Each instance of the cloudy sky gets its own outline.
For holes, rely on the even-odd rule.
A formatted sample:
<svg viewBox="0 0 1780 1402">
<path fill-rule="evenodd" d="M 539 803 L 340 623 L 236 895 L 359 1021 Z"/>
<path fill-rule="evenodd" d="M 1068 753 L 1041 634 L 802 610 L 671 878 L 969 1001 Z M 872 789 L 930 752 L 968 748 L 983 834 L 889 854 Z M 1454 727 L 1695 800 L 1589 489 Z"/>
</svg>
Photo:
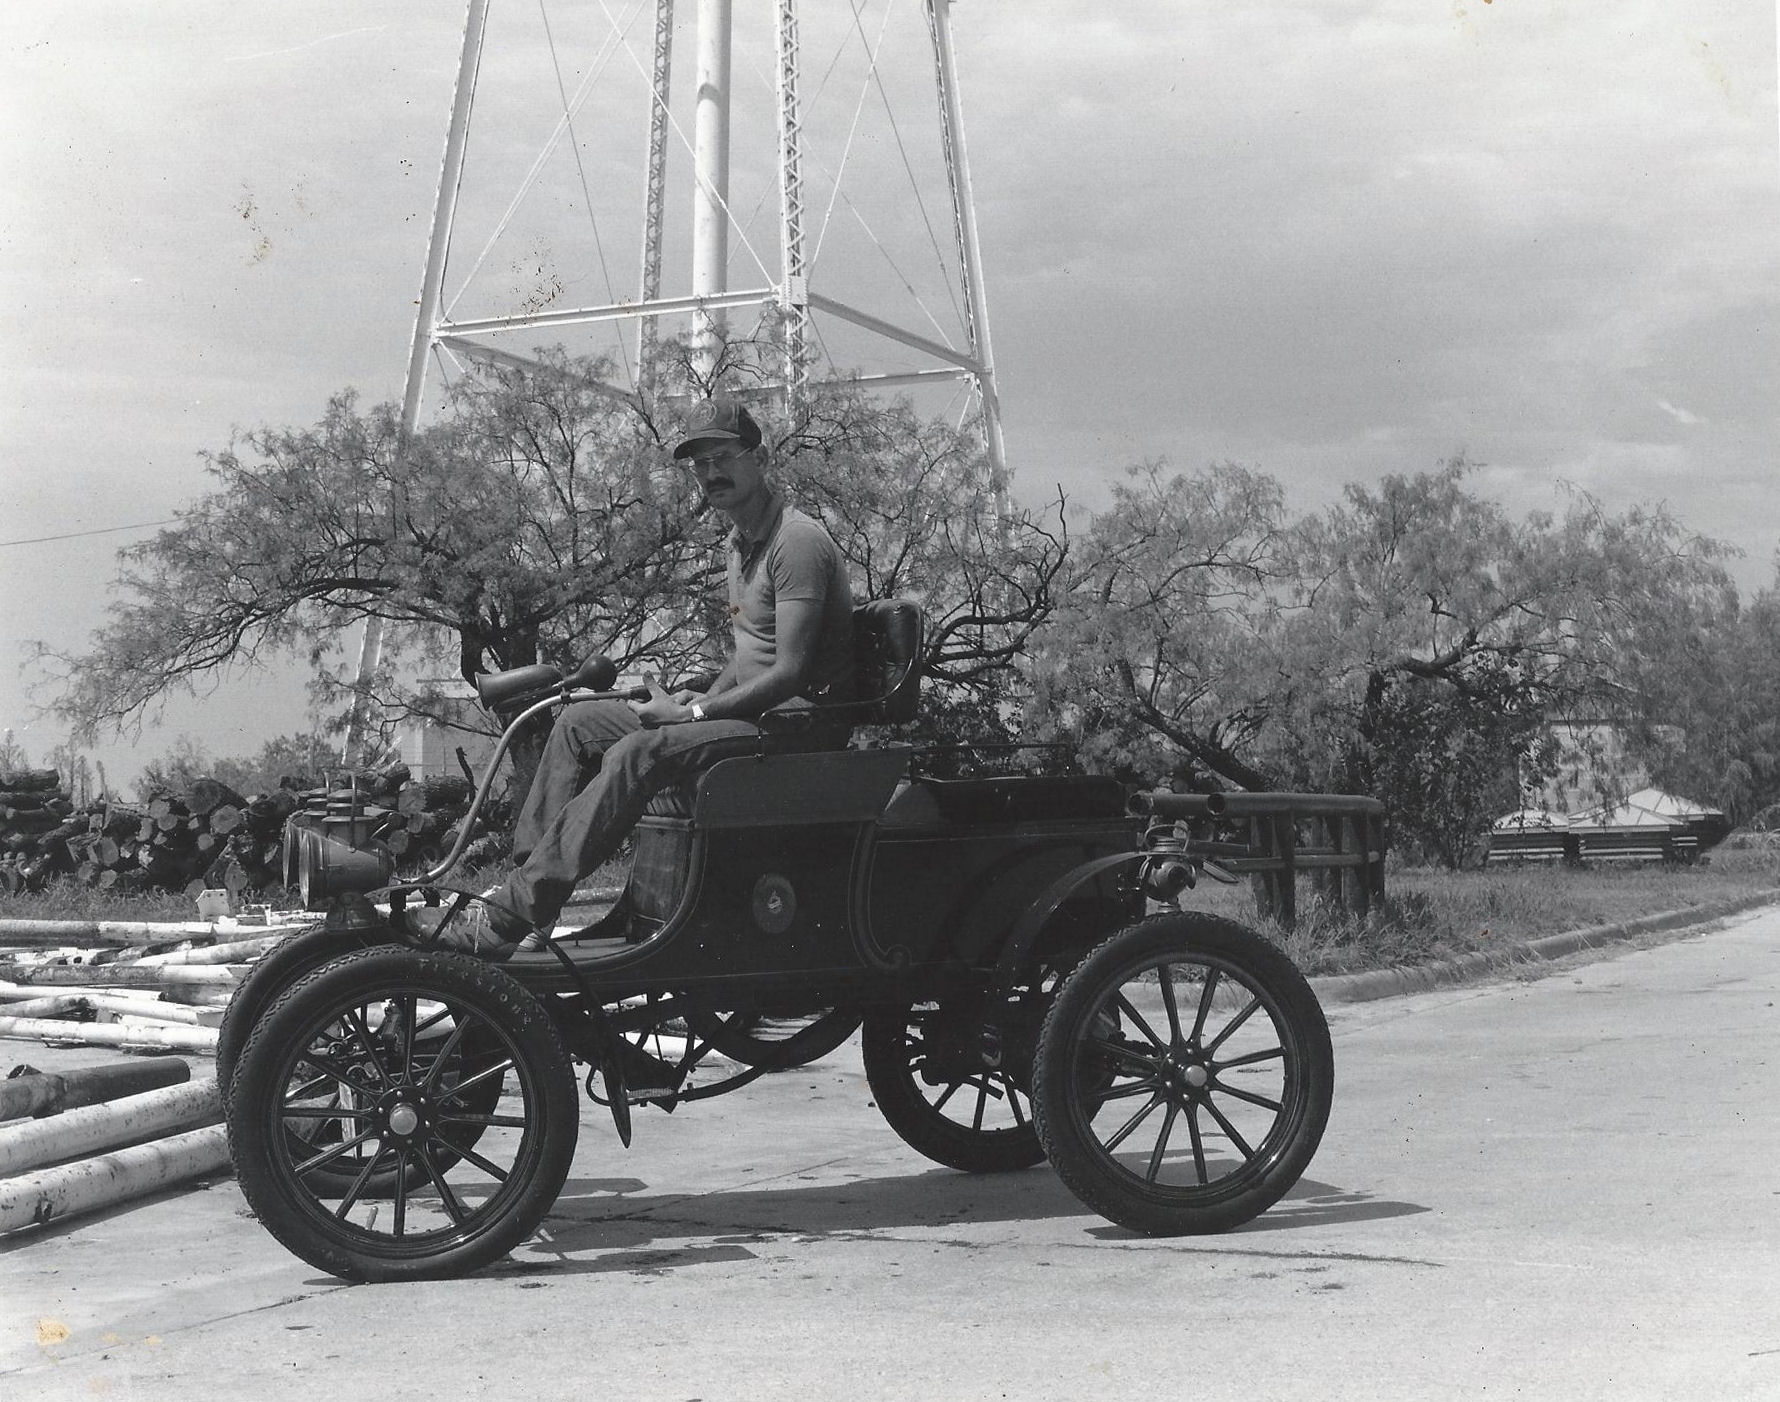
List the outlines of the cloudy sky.
<svg viewBox="0 0 1780 1402">
<path fill-rule="evenodd" d="M 1025 496 L 1059 485 L 1091 507 L 1126 464 L 1158 455 L 1185 469 L 1228 458 L 1275 474 L 1300 509 L 1327 502 L 1345 482 L 1425 468 L 1459 450 L 1485 464 L 1478 485 L 1518 510 L 1554 506 L 1565 482 L 1618 506 L 1665 500 L 1690 526 L 1740 547 L 1745 590 L 1769 583 L 1779 537 L 1780 149 L 1772 1 L 1394 0 L 1217 5 L 1194 0 L 958 0 L 955 26 L 1008 447 Z M 224 447 L 238 428 L 311 423 L 336 389 L 399 397 L 462 24 L 461 6 L 441 0 L 314 0 L 302 6 L 42 0 L 0 12 L 0 289 L 8 313 L 0 337 L 0 717 L 37 757 L 60 737 L 13 666 L 31 638 L 71 644 L 103 620 L 116 550 L 205 489 L 201 450 Z M 463 315 L 599 302 L 634 288 L 639 74 L 651 6 L 630 0 L 495 0 L 454 263 Z M 808 0 L 803 7 L 811 214 L 820 208 L 819 286 L 921 330 L 955 325 L 956 285 L 924 228 L 944 215 L 932 174 L 932 103 L 915 0 Z M 141 736 L 100 749 L 115 784 L 186 732 L 223 755 L 306 725 L 300 686 L 283 674 L 228 677 L 210 697 L 176 703 Z M 738 11 L 734 285 L 759 285 L 774 239 L 768 147 L 752 137 L 771 73 L 760 2 Z M 549 152 L 525 201 L 513 202 L 564 103 L 587 83 L 575 136 Z M 835 359 L 865 366 L 871 348 L 835 333 Z M 684 291 L 683 246 L 671 245 L 667 291 Z M 863 64 L 878 46 L 881 92 Z"/>
</svg>

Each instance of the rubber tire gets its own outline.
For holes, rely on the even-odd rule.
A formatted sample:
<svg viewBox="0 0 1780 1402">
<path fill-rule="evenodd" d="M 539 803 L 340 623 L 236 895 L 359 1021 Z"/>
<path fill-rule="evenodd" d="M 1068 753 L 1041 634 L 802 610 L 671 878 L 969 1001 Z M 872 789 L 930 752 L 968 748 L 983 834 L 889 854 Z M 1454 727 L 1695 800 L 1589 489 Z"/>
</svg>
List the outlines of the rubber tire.
<svg viewBox="0 0 1780 1402">
<path fill-rule="evenodd" d="M 791 1069 L 821 1058 L 842 1045 L 862 1023 L 859 1010 L 842 1006 L 828 1010 L 789 1037 L 778 1039 L 754 1037 L 745 1027 L 723 1020 L 728 1014 L 717 1012 L 690 1012 L 686 1017 L 688 1029 L 723 1055 L 739 1063 L 771 1072 Z"/>
<path fill-rule="evenodd" d="M 1220 1232 L 1254 1219 L 1292 1188 L 1313 1158 L 1327 1123 L 1334 1083 L 1333 1055 L 1326 1019 L 1309 983 L 1287 956 L 1254 932 L 1234 922 L 1203 914 L 1170 913 L 1150 918 L 1109 938 L 1090 954 L 1063 985 L 1041 1031 L 1034 1081 L 1034 1113 L 1039 1137 L 1055 1170 L 1079 1200 L 1116 1224 L 1147 1235 L 1164 1236 Z M 1146 1185 L 1111 1161 L 1089 1126 L 1081 1076 L 1072 1067 L 1072 1052 L 1085 1020 L 1093 1017 L 1107 991 L 1161 956 L 1183 960 L 1205 956 L 1238 976 L 1272 1003 L 1287 1050 L 1287 1098 L 1277 1121 L 1246 1166 L 1206 1186 Z"/>
<path fill-rule="evenodd" d="M 572 1161 L 578 1129 L 579 1101 L 569 1055 L 559 1030 L 539 1001 L 504 971 L 464 954 L 385 947 L 352 952 L 327 963 L 284 991 L 257 1024 L 240 1055 L 228 1125 L 230 1147 L 241 1189 L 261 1223 L 286 1247 L 311 1265 L 348 1281 L 375 1282 L 447 1278 L 465 1274 L 506 1255 L 534 1231 L 559 1195 Z M 387 988 L 390 994 L 418 991 L 424 997 L 441 995 L 467 1006 L 511 1038 L 516 1056 L 512 1074 L 530 1082 L 528 1136 L 535 1135 L 494 1199 L 498 1212 L 437 1247 L 394 1251 L 348 1234 L 287 1171 L 282 1149 L 288 1137 L 280 1111 L 289 1064 L 327 1015 L 345 1003 L 373 1001 Z"/>
<path fill-rule="evenodd" d="M 362 930 L 331 930 L 318 926 L 292 935 L 254 963 L 236 987 L 219 1026 L 215 1058 L 217 1086 L 225 1116 L 231 1103 L 234 1069 L 257 1021 L 282 993 L 312 971 L 348 952 L 394 943 L 394 932 L 373 932 Z M 378 1174 L 370 1191 L 379 1196 L 393 1193 L 395 1177 L 391 1171 Z M 349 1169 L 337 1174 L 325 1169 L 318 1171 L 318 1178 L 335 1186 L 347 1186 L 355 1176 Z M 414 1164 L 409 1184 L 425 1172 Z"/>
<path fill-rule="evenodd" d="M 377 943 L 364 932 L 331 930 L 319 926 L 291 935 L 254 963 L 236 987 L 219 1026 L 215 1058 L 217 1083 L 226 1113 L 234 1068 L 257 1020 L 284 990 L 318 967 L 347 952 Z"/>
<path fill-rule="evenodd" d="M 918 1083 L 905 1032 L 914 1012 L 912 1006 L 891 1010 L 875 1010 L 863 1021 L 862 1054 L 866 1077 L 882 1117 L 905 1143 L 925 1156 L 948 1167 L 971 1173 L 1008 1172 L 1032 1167 L 1046 1156 L 1030 1116 L 1025 1125 L 978 1131 L 948 1118 L 928 1101 Z M 1010 1094 L 1017 1089 L 1008 1083 Z"/>
</svg>

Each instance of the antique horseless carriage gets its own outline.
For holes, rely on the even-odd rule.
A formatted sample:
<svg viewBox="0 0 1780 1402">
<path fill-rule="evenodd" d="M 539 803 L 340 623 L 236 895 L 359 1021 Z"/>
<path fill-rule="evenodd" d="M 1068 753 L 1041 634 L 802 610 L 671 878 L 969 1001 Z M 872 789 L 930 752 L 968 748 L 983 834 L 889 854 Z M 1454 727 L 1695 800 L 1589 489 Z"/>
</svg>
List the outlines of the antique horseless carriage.
<svg viewBox="0 0 1780 1402">
<path fill-rule="evenodd" d="M 453 852 L 423 877 L 394 883 L 371 816 L 357 806 L 295 822 L 287 834 L 289 873 L 327 920 L 268 954 L 243 980 L 223 1023 L 218 1063 L 239 1183 L 264 1226 L 305 1261 L 347 1279 L 383 1281 L 460 1274 L 500 1258 L 538 1227 L 566 1180 L 579 1126 L 575 1065 L 628 1146 L 635 1105 L 676 1108 L 827 1054 L 860 1028 L 864 1067 L 877 1107 L 907 1144 L 960 1171 L 1013 1170 L 1047 1159 L 1077 1197 L 1114 1222 L 1149 1235 L 1220 1231 L 1252 1219 L 1292 1188 L 1316 1151 L 1330 1107 L 1334 1071 L 1327 1025 L 1309 985 L 1287 958 L 1257 934 L 1224 919 L 1172 909 L 1213 851 L 1159 792 L 1127 799 L 1114 781 L 1080 775 L 925 778 L 918 747 L 786 748 L 720 761 L 686 789 L 657 794 L 635 833 L 628 885 L 596 918 L 500 966 L 429 946 L 420 926 L 457 918 L 475 896 L 448 883 L 514 734 L 573 700 L 612 694 L 613 669 L 591 665 L 570 678 L 538 667 L 481 679 L 483 702 L 509 721 Z M 862 687 L 845 720 L 892 727 L 915 714 L 921 615 L 909 602 L 879 600 L 856 611 Z"/>
</svg>

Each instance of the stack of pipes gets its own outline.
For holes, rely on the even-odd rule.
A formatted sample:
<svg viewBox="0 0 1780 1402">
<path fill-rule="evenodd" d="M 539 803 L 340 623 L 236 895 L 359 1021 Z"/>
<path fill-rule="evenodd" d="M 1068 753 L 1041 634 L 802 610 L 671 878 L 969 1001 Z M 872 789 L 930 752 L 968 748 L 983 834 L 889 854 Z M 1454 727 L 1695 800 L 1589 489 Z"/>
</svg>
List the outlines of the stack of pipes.
<svg viewBox="0 0 1780 1402">
<path fill-rule="evenodd" d="M 84 1044 L 142 1051 L 176 1051 L 214 1055 L 220 1022 L 235 987 L 253 962 L 305 924 L 216 942 L 215 930 L 243 931 L 243 926 L 193 923 L 187 926 L 130 922 L 67 922 L 0 920 L 0 943 L 21 939 L 55 940 L 72 931 L 86 931 L 108 940 L 131 939 L 142 942 L 131 948 L 65 948 L 0 950 L 0 1038 L 25 1039 L 60 1045 Z M 169 935 L 184 933 L 188 937 L 169 942 Z"/>
<path fill-rule="evenodd" d="M 229 1154 L 215 1078 L 192 1080 L 190 1064 L 175 1056 L 158 1057 L 52 1074 L 19 1065 L 0 1085 L 0 1232 L 51 1222 L 72 1214 L 102 1208 L 227 1168 Z"/>
</svg>

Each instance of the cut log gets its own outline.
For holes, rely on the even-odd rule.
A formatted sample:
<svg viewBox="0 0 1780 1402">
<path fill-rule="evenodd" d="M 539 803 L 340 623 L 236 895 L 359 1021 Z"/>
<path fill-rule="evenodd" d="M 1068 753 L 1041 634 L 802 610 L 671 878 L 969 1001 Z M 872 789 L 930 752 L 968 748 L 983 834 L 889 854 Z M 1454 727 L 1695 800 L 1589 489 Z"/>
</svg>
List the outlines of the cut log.
<svg viewBox="0 0 1780 1402">
<path fill-rule="evenodd" d="M 33 792 L 58 789 L 61 783 L 59 771 L 52 769 L 21 769 L 0 772 L 0 790 L 12 791 L 20 790 Z"/>
<path fill-rule="evenodd" d="M 108 803 L 104 810 L 101 828 L 106 835 L 115 838 L 128 837 L 138 831 L 147 814 L 139 808 L 127 805 Z"/>
<path fill-rule="evenodd" d="M 403 812 L 412 813 L 438 808 L 461 807 L 468 803 L 473 792 L 468 781 L 461 777 L 445 775 L 413 780 L 403 786 L 396 804 Z"/>
<path fill-rule="evenodd" d="M 225 805 L 239 809 L 247 803 L 243 796 L 225 784 L 211 778 L 199 778 L 193 780 L 184 797 L 184 806 L 193 815 L 204 816 Z"/>
<path fill-rule="evenodd" d="M 58 826 L 61 820 L 53 811 L 42 807 L 27 809 L 0 806 L 0 825 L 17 833 L 38 833 L 50 830 Z"/>
<path fill-rule="evenodd" d="M 286 818 L 298 808 L 298 799 L 292 791 L 282 789 L 273 793 L 257 795 L 248 802 L 246 810 L 249 827 L 259 836 L 272 836 L 281 831 Z"/>
</svg>

